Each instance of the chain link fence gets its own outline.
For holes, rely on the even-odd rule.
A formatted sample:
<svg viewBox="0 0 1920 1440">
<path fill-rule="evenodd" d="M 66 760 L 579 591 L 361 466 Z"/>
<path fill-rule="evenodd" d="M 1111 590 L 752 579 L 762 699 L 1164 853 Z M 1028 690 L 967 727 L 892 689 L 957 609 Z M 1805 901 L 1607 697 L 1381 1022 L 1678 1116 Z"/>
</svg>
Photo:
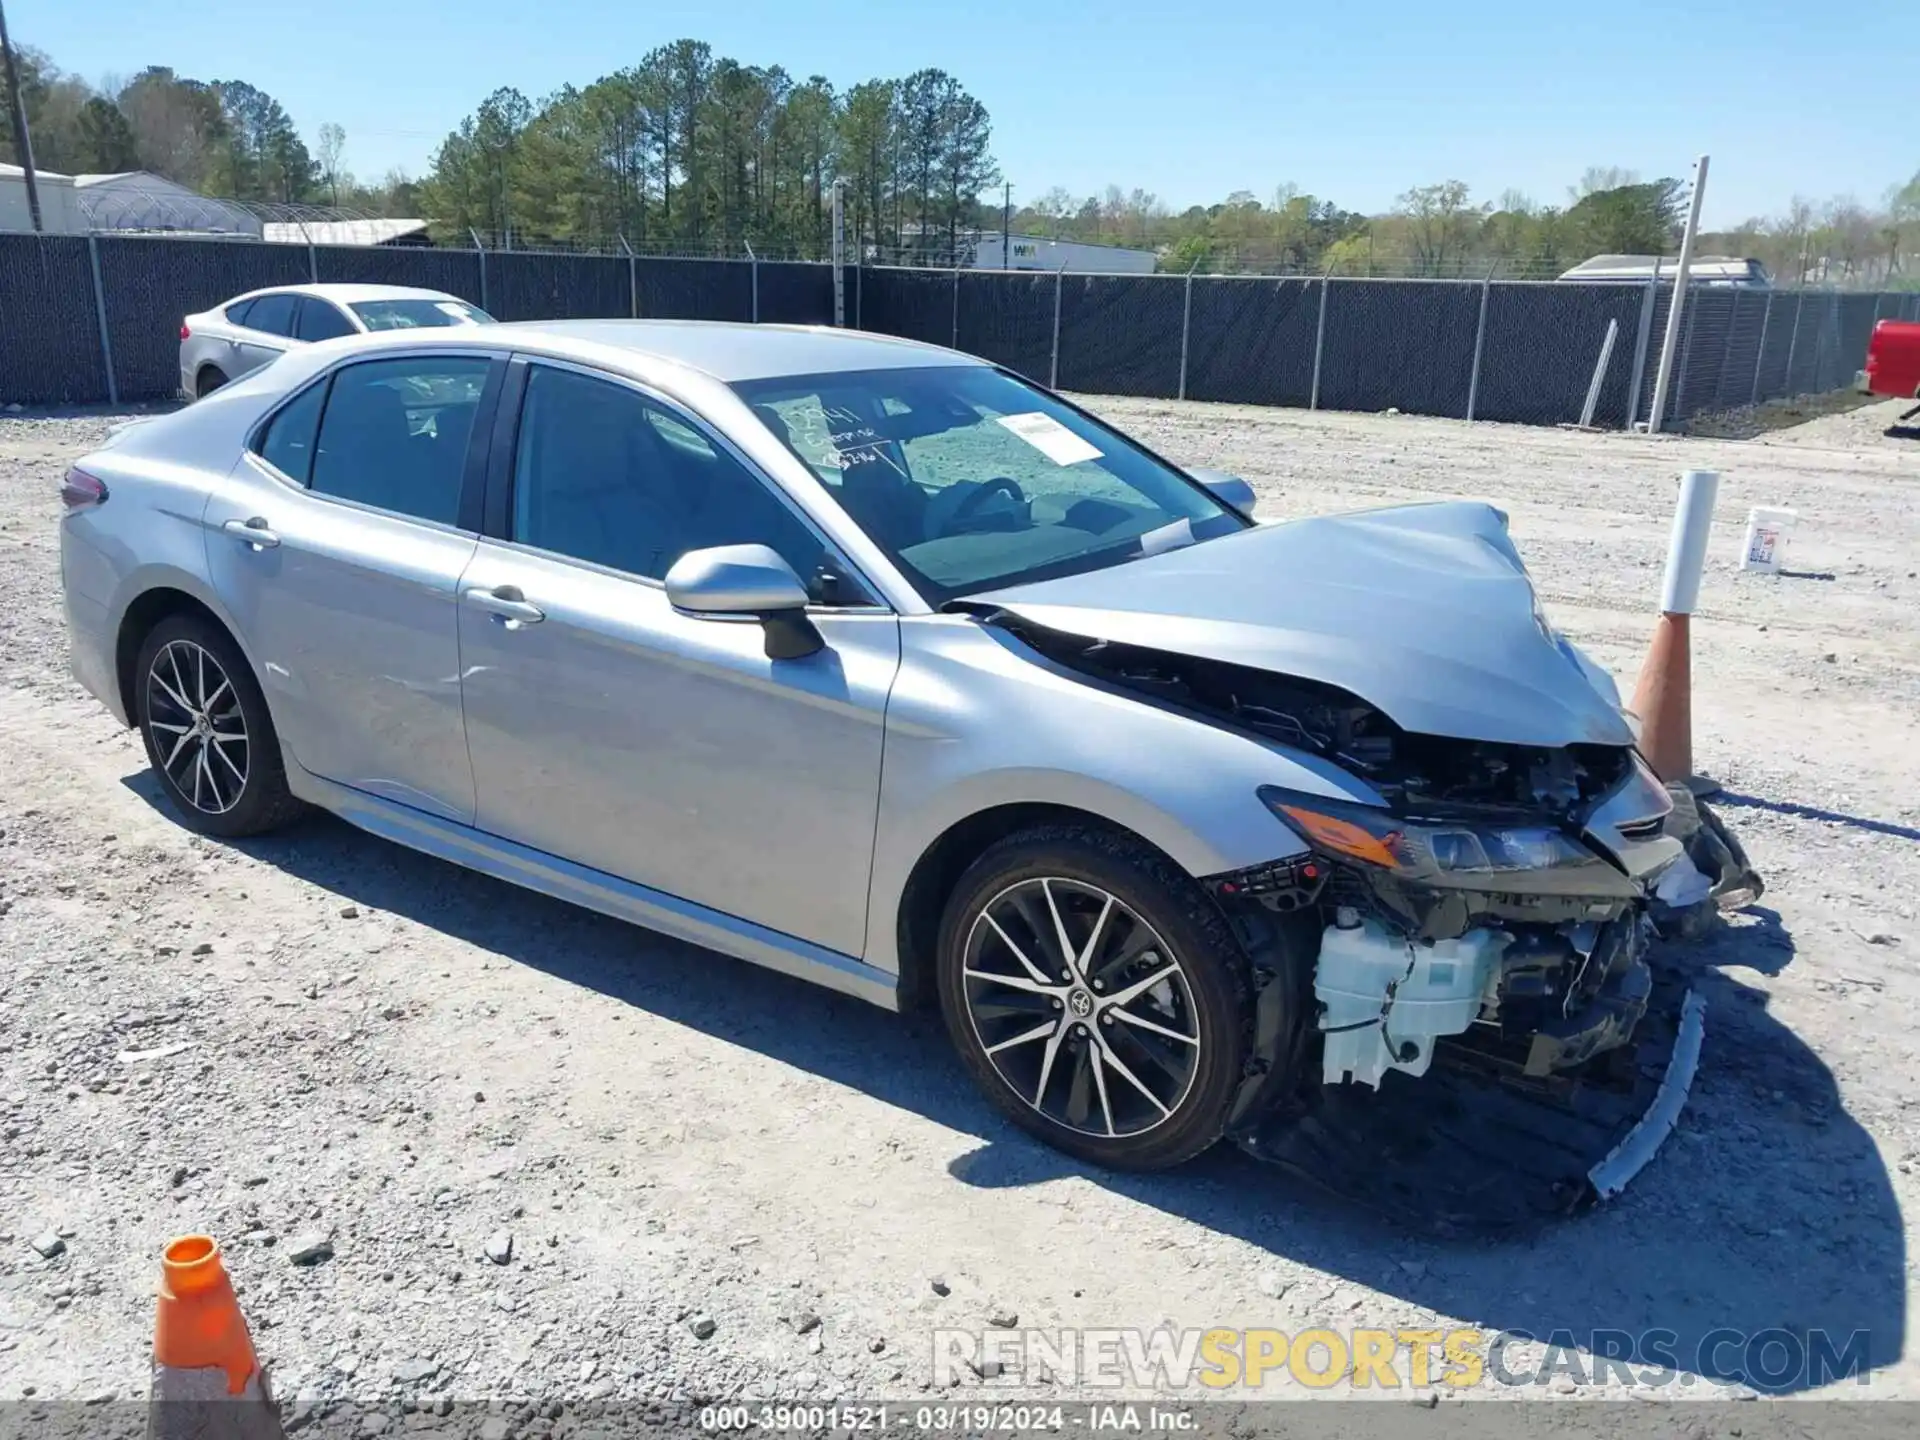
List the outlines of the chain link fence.
<svg viewBox="0 0 1920 1440">
<path fill-rule="evenodd" d="M 1090 393 L 1366 411 L 1385 410 L 1532 424 L 1578 423 L 1591 401 L 1593 425 L 1619 429 L 1647 417 L 1672 293 L 1671 285 L 1475 280 L 1044 273 L 863 266 L 843 272 L 845 319 L 851 326 L 966 350 L 1055 388 Z M 295 244 L 161 236 L 0 234 L 0 405 L 157 399 L 175 393 L 179 320 L 252 288 L 316 280 L 413 285 L 455 293 L 502 319 L 632 317 L 833 324 L 833 267 L 804 261 Z M 1669 396 L 1667 422 L 1850 384 L 1879 318 L 1920 319 L 1920 293 L 1695 288 L 1688 293 Z"/>
</svg>

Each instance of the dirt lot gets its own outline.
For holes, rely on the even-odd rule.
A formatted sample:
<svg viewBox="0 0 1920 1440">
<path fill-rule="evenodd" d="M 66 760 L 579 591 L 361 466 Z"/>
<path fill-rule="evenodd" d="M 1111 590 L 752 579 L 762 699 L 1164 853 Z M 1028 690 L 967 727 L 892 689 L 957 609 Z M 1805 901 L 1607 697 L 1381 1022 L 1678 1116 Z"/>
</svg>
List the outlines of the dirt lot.
<svg viewBox="0 0 1920 1440">
<path fill-rule="evenodd" d="M 1883 436 L 1897 406 L 1874 406 L 1752 442 L 1652 439 L 1423 420 L 1134 401 L 1093 402 L 1171 458 L 1246 474 L 1274 516 L 1456 495 L 1491 497 L 1507 509 L 1553 619 L 1631 682 L 1656 596 L 1677 471 L 1709 466 L 1725 475 L 1697 634 L 1697 759 L 1730 790 L 1726 812 L 1772 887 L 1707 953 L 1708 1047 L 1683 1127 L 1635 1188 L 1601 1213 L 1508 1242 L 1412 1242 L 1234 1155 L 1221 1152 L 1169 1177 L 1122 1178 L 1079 1169 L 998 1122 L 971 1092 L 932 1018 L 901 1019 L 445 866 L 320 818 L 271 841 L 230 846 L 193 840 L 160 810 L 139 746 L 67 677 L 59 604 L 56 482 L 112 418 L 0 418 L 0 948 L 0 1398 L 144 1396 L 157 1254 L 167 1237 L 202 1227 L 223 1237 L 259 1345 L 285 1395 L 507 1397 L 510 1417 L 584 1397 L 923 1396 L 932 1379 L 931 1329 L 1017 1316 L 1020 1327 L 1475 1326 L 1533 1333 L 1671 1330 L 1684 1395 L 1715 1388 L 1693 1349 L 1710 1330 L 1868 1333 L 1869 1395 L 1920 1397 L 1920 1365 L 1906 1345 L 1920 1148 L 1920 440 Z M 1736 574 L 1744 514 L 1755 503 L 1798 509 L 1788 578 Z M 1564 1374 L 1529 1394 L 1600 1393 Z M 293 1263 L 311 1236 L 330 1241 L 330 1259 Z M 1011 1376 L 981 1391 L 1061 1393 Z M 514 1245 L 504 1266 L 484 1254 L 502 1231 Z"/>
</svg>

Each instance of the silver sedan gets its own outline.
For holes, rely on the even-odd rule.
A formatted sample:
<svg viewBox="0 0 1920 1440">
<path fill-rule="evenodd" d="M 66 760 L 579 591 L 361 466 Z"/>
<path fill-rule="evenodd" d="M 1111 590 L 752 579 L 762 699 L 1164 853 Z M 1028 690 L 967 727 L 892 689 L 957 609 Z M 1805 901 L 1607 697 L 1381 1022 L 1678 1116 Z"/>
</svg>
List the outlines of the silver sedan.
<svg viewBox="0 0 1920 1440">
<path fill-rule="evenodd" d="M 1007 1116 L 1076 1156 L 1133 1168 L 1175 1164 L 1311 1086 L 1377 1086 L 1387 1071 L 1423 1074 L 1441 1038 L 1526 1050 L 1529 1071 L 1568 1068 L 1626 1040 L 1646 1003 L 1641 920 L 1654 882 L 1681 853 L 1661 832 L 1670 797 L 1641 761 L 1610 683 L 1546 625 L 1499 511 L 1463 502 L 1260 525 L 1244 481 L 1176 467 L 1064 399 L 973 357 L 878 335 L 771 326 L 593 321 L 360 334 L 303 348 L 177 413 L 125 429 L 67 477 L 62 564 L 75 673 L 119 719 L 136 727 L 181 823 L 210 836 L 255 835 L 317 806 L 399 843 L 889 1007 L 936 1000 L 967 1068 Z"/>
<path fill-rule="evenodd" d="M 252 291 L 183 319 L 180 331 L 180 395 L 196 399 L 273 361 L 291 349 L 319 341 L 384 330 L 430 328 L 491 323 L 491 316 L 458 297 L 434 290 L 386 285 L 321 283 L 286 286 Z"/>
</svg>

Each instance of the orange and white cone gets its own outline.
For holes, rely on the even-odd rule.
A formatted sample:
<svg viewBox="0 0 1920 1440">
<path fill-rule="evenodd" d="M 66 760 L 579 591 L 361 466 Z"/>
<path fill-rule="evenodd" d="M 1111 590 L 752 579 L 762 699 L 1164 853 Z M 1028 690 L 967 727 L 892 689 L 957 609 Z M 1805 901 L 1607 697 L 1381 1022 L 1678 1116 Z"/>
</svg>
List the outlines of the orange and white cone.
<svg viewBox="0 0 1920 1440">
<path fill-rule="evenodd" d="M 1668 784 L 1696 784 L 1692 767 L 1690 619 L 1697 602 L 1719 475 L 1709 471 L 1688 471 L 1683 477 L 1671 537 L 1659 620 L 1629 708 L 1641 723 L 1639 750 L 1658 776 Z"/>
<path fill-rule="evenodd" d="M 148 1440 L 283 1440 L 283 1430 L 216 1241 L 206 1236 L 188 1236 L 169 1242 L 164 1251 L 154 1339 L 154 1369 L 148 1421 Z"/>
</svg>

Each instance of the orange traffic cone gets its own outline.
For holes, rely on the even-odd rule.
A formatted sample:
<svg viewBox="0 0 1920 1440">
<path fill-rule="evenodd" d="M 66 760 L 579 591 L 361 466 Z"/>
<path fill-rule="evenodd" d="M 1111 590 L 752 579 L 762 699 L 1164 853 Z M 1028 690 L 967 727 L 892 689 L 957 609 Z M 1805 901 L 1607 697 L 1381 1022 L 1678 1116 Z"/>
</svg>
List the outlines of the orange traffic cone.
<svg viewBox="0 0 1920 1440">
<path fill-rule="evenodd" d="M 1660 617 L 1629 708 L 1641 721 L 1639 749 L 1656 774 L 1669 785 L 1684 784 L 1699 791 L 1692 769 L 1690 643 L 1690 617 L 1697 603 L 1719 477 L 1715 471 L 1688 471 L 1682 476 L 1664 578 Z"/>
<path fill-rule="evenodd" d="M 216 1242 L 208 1236 L 187 1236 L 170 1242 L 164 1250 L 154 1343 L 154 1370 L 148 1429 L 149 1440 L 284 1440 L 278 1417 Z"/>
<path fill-rule="evenodd" d="M 1629 707 L 1641 722 L 1639 750 L 1658 776 L 1669 784 L 1690 782 L 1692 771 L 1691 723 L 1690 615 L 1664 612 L 1660 617 Z"/>
</svg>

